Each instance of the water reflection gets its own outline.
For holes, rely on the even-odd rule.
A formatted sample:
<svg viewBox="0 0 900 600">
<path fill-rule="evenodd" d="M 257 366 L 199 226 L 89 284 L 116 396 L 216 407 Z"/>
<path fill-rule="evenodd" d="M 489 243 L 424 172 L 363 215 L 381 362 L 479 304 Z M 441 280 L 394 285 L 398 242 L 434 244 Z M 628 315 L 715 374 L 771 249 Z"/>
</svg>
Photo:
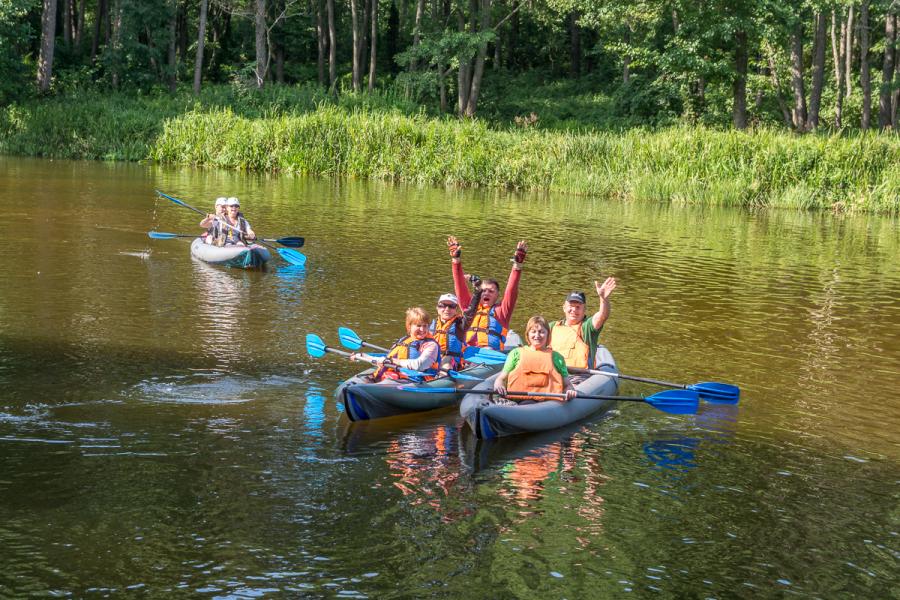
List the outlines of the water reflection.
<svg viewBox="0 0 900 600">
<path fill-rule="evenodd" d="M 239 359 L 241 355 L 241 334 L 244 329 L 243 319 L 250 311 L 251 287 L 255 274 L 239 269 L 227 269 L 210 265 L 194 258 L 192 261 L 197 302 L 197 308 L 201 320 L 199 325 L 204 337 L 198 342 L 210 350 L 225 363 Z"/>
</svg>

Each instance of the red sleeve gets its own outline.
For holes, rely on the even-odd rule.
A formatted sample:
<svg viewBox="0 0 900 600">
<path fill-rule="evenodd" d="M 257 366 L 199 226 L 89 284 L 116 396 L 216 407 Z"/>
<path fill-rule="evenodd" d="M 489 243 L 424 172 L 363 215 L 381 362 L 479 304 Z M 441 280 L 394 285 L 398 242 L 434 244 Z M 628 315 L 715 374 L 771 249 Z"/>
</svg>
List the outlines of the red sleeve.
<svg viewBox="0 0 900 600">
<path fill-rule="evenodd" d="M 470 304 L 471 297 L 464 274 L 462 265 L 461 262 L 452 262 L 452 272 L 454 283 L 454 289 L 460 305 L 462 307 L 466 307 Z"/>
<path fill-rule="evenodd" d="M 511 317 L 517 301 L 519 283 L 521 276 L 521 270 L 513 268 L 511 272 L 505 289 L 503 298 L 500 305 L 495 312 L 496 317 L 505 327 L 509 328 Z"/>
</svg>

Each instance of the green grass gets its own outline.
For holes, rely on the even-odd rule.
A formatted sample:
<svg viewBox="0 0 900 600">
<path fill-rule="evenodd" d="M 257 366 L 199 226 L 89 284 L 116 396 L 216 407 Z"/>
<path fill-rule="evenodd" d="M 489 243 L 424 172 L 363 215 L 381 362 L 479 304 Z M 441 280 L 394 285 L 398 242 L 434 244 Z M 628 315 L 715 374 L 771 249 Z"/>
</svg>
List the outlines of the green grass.
<svg viewBox="0 0 900 600">
<path fill-rule="evenodd" d="M 229 86 L 209 87 L 199 99 L 187 93 L 140 96 L 83 93 L 0 110 L 0 152 L 51 157 L 138 160 L 239 169 L 351 176 L 455 186 L 485 186 L 570 193 L 594 197 L 718 205 L 763 206 L 900 214 L 900 137 L 893 134 L 862 133 L 798 135 L 764 127 L 746 132 L 685 125 L 617 130 L 568 125 L 573 107 L 561 107 L 555 127 L 514 127 L 498 115 L 494 120 L 461 121 L 455 118 L 430 116 L 398 95 L 343 95 L 335 102 L 316 87 L 272 87 L 261 94 Z"/>
</svg>

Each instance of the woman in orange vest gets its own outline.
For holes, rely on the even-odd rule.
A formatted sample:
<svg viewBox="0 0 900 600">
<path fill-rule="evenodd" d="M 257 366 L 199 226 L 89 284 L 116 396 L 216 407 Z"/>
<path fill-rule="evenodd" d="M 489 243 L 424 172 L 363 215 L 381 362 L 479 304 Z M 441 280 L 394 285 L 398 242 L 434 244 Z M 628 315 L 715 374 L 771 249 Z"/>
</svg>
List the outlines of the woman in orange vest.
<svg viewBox="0 0 900 600">
<path fill-rule="evenodd" d="M 508 390 L 528 392 L 565 393 L 567 401 L 578 395 L 569 377 L 564 357 L 550 348 L 548 344 L 550 329 L 546 320 L 541 316 L 533 316 L 526 325 L 526 340 L 530 346 L 514 348 L 508 356 L 501 373 L 494 382 L 494 389 L 500 396 L 506 396 Z M 548 400 L 561 400 L 554 397 L 544 397 L 522 396 L 518 403 L 525 404 Z M 510 398 L 517 399 L 514 395 Z"/>
<path fill-rule="evenodd" d="M 439 344 L 431 335 L 429 331 L 429 324 L 431 320 L 427 312 L 422 307 L 413 307 L 406 310 L 406 323 L 407 335 L 399 339 L 391 348 L 386 356 L 374 356 L 364 353 L 353 353 L 350 358 L 376 362 L 377 368 L 372 377 L 375 381 L 390 383 L 394 380 L 406 377 L 390 368 L 394 366 L 412 370 L 425 372 L 431 375 L 436 375 L 440 367 L 441 354 Z"/>
</svg>

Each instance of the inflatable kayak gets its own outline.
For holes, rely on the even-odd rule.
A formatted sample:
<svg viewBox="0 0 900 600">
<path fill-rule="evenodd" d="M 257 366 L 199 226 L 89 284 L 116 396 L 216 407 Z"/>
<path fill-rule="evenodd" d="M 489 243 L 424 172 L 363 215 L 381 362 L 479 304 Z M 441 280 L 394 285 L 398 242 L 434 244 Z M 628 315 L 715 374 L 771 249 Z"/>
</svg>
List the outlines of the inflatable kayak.
<svg viewBox="0 0 900 600">
<path fill-rule="evenodd" d="M 487 439 L 524 433 L 552 430 L 574 423 L 596 413 L 609 410 L 617 401 L 579 398 L 564 402 L 550 400 L 529 404 L 520 404 L 495 396 L 480 394 L 465 394 L 460 405 L 460 413 L 478 438 Z M 615 395 L 618 390 L 617 378 L 599 374 L 590 376 L 574 385 L 581 395 Z M 596 363 L 598 370 L 610 372 L 619 371 L 611 354 L 603 345 L 597 348 Z M 473 389 L 492 389 L 493 378 L 476 385 Z"/>
<path fill-rule="evenodd" d="M 196 238 L 191 245 L 191 256 L 210 264 L 240 268 L 256 268 L 264 265 L 272 258 L 269 250 L 263 246 L 255 244 L 248 246 L 235 245 L 219 246 L 207 244 L 200 238 Z"/>
<path fill-rule="evenodd" d="M 352 421 L 368 420 L 436 409 L 456 405 L 464 391 L 481 382 L 469 379 L 455 379 L 448 376 L 441 377 L 422 383 L 414 383 L 407 380 L 399 381 L 395 385 L 377 384 L 370 380 L 375 368 L 371 368 L 356 375 L 340 384 L 335 393 L 337 400 L 343 404 L 348 418 Z M 476 363 L 459 372 L 477 378 L 488 379 L 500 372 L 502 364 L 481 365 Z M 441 390 L 436 393 L 428 392 L 428 388 Z"/>
</svg>

